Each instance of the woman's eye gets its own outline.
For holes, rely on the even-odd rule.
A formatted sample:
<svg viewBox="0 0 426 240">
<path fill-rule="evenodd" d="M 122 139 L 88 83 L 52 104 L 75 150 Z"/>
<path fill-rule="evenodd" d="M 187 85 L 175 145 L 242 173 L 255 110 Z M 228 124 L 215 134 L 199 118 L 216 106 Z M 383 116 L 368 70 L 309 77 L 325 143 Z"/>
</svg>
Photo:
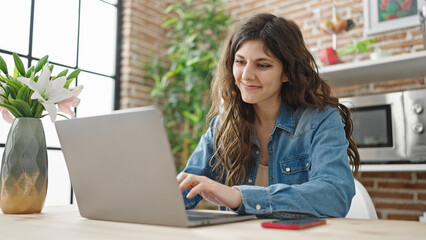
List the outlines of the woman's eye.
<svg viewBox="0 0 426 240">
<path fill-rule="evenodd" d="M 268 64 L 267 64 L 259 64 L 257 65 L 261 68 L 268 68 L 272 66 Z"/>
<path fill-rule="evenodd" d="M 235 62 L 235 63 L 239 64 L 243 64 L 245 63 L 241 60 L 236 59 Z"/>
</svg>

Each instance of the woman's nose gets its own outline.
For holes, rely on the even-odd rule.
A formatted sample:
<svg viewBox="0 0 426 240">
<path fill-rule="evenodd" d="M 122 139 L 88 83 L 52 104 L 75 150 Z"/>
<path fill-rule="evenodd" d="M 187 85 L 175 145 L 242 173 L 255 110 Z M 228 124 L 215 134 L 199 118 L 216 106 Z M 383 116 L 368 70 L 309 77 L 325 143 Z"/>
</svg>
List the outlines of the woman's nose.
<svg viewBox="0 0 426 240">
<path fill-rule="evenodd" d="M 254 70 L 251 64 L 246 64 L 243 70 L 242 79 L 247 80 L 254 79 Z"/>
</svg>

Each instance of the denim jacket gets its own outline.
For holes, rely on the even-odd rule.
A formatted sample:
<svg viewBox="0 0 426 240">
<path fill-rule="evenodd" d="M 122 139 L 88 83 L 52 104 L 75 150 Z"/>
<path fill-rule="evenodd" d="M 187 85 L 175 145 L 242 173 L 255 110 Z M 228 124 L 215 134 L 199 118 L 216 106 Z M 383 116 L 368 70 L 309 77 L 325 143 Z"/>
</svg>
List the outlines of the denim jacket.
<svg viewBox="0 0 426 240">
<path fill-rule="evenodd" d="M 233 186 L 239 189 L 242 195 L 242 203 L 240 207 L 233 210 L 240 214 L 255 214 L 261 217 L 296 217 L 305 216 L 328 217 L 344 217 L 348 211 L 355 192 L 354 182 L 347 155 L 348 142 L 345 136 L 344 125 L 338 110 L 332 107 L 327 107 L 322 110 L 306 107 L 300 107 L 295 110 L 292 109 L 283 101 L 268 143 L 267 143 L 269 187 L 254 186 L 260 157 L 260 148 L 255 135 L 253 141 L 256 164 L 243 185 Z M 206 176 L 212 179 L 217 179 L 212 170 L 211 157 L 214 153 L 215 121 L 218 119 L 214 117 L 207 132 L 202 136 L 196 149 L 187 162 L 184 172 Z M 194 208 L 202 198 L 199 194 L 192 199 L 185 198 L 189 190 L 184 190 L 183 196 L 186 208 Z"/>
</svg>

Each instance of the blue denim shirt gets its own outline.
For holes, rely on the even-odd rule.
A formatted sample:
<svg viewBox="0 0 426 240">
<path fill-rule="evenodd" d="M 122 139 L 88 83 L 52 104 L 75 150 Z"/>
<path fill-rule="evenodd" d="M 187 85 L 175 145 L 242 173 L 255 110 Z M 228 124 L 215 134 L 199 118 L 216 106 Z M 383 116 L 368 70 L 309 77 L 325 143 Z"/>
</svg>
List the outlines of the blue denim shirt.
<svg viewBox="0 0 426 240">
<path fill-rule="evenodd" d="M 242 194 L 242 203 L 240 207 L 233 210 L 240 214 L 255 214 L 261 217 L 298 217 L 302 216 L 331 217 L 345 217 L 349 209 L 355 190 L 353 177 L 349 163 L 347 152 L 348 142 L 345 136 L 344 125 L 338 110 L 332 107 L 327 107 L 322 110 L 302 106 L 294 111 L 283 102 L 269 141 L 267 145 L 268 154 L 269 187 L 254 186 L 260 157 L 260 148 L 256 137 L 254 137 L 254 153 L 256 160 L 256 166 L 249 175 L 245 184 L 236 186 Z M 196 149 L 188 161 L 184 172 L 206 176 L 212 179 L 217 178 L 212 171 L 210 160 L 214 152 L 215 119 L 214 117 L 207 132 L 202 136 Z M 185 198 L 189 190 L 185 190 L 183 196 L 186 208 L 194 208 L 202 198 L 199 194 L 192 199 Z"/>
</svg>

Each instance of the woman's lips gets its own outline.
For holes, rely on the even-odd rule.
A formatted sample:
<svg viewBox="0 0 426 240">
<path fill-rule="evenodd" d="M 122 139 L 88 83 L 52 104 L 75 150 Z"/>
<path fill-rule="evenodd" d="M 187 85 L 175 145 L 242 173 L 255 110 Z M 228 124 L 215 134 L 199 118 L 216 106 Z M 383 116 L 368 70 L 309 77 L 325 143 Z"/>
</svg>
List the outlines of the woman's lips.
<svg viewBox="0 0 426 240">
<path fill-rule="evenodd" d="M 240 83 L 242 84 L 244 88 L 252 90 L 253 89 L 258 89 L 262 87 L 259 86 L 246 84 L 242 82 Z"/>
</svg>

